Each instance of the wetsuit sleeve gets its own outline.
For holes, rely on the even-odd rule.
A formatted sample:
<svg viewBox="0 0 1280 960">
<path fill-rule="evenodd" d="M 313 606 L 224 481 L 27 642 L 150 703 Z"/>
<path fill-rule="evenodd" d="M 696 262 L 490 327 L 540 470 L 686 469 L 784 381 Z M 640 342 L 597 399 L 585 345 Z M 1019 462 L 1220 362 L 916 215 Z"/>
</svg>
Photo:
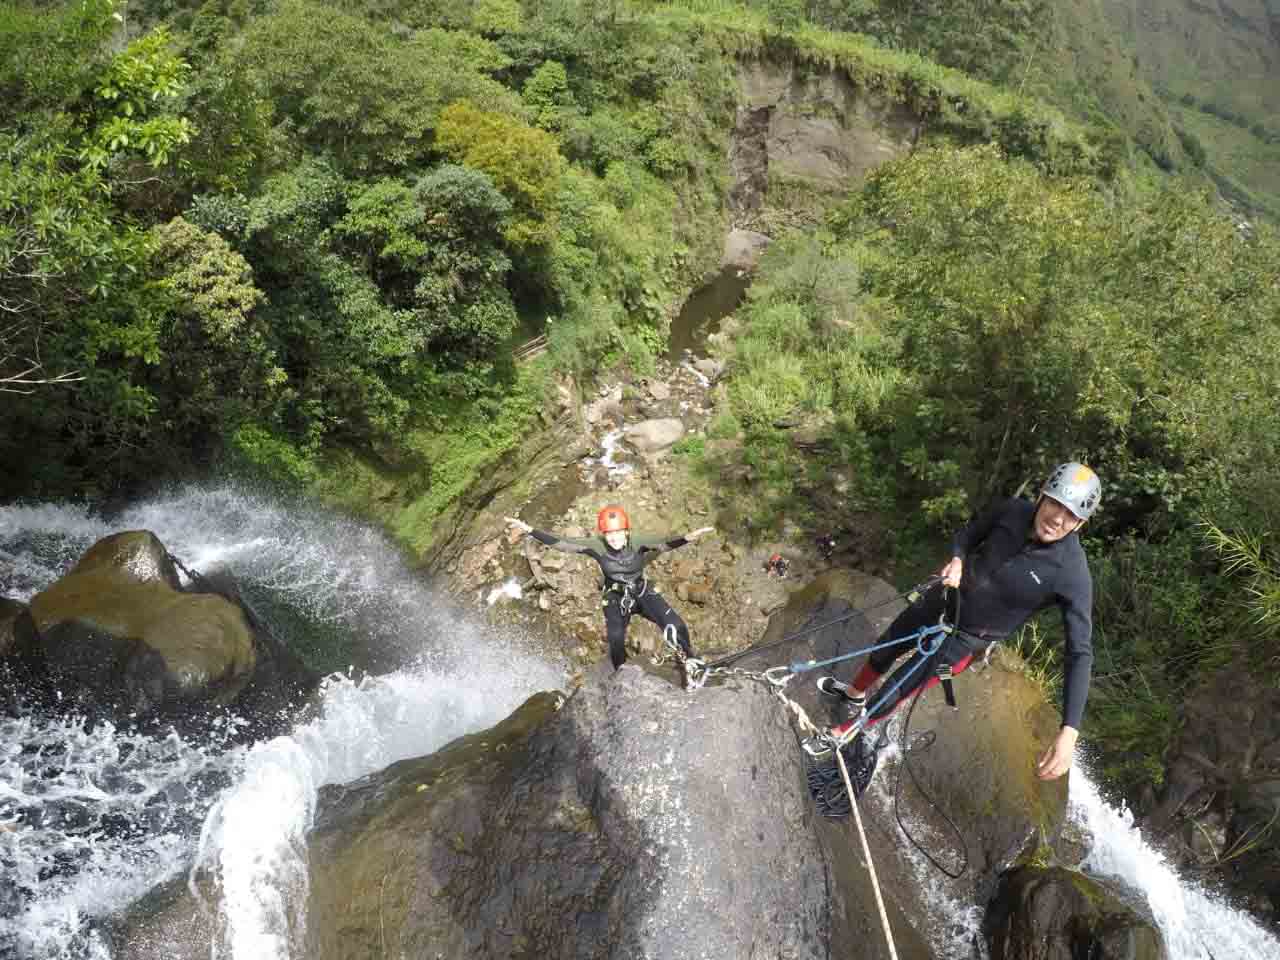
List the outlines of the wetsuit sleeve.
<svg viewBox="0 0 1280 960">
<path fill-rule="evenodd" d="M 644 554 L 653 554 L 648 559 L 652 559 L 657 555 L 683 546 L 690 542 L 682 536 L 667 540 L 646 536 L 638 536 L 633 539 L 636 550 Z"/>
<path fill-rule="evenodd" d="M 1065 640 L 1063 686 L 1063 723 L 1079 731 L 1089 691 L 1093 658 L 1091 637 L 1092 581 L 1086 572 L 1083 577 L 1071 585 L 1072 589 L 1058 601 L 1063 617 Z"/>
<path fill-rule="evenodd" d="M 1004 500 L 993 503 L 977 514 L 953 536 L 951 555 L 963 559 L 980 544 L 989 534 L 1002 511 L 1008 508 L 1009 501 Z"/>
<path fill-rule="evenodd" d="M 551 533 L 534 529 L 529 532 L 536 540 L 550 548 L 562 552 L 584 554 L 594 556 L 596 552 L 592 549 L 593 543 L 589 540 L 577 540 L 561 538 Z"/>
</svg>

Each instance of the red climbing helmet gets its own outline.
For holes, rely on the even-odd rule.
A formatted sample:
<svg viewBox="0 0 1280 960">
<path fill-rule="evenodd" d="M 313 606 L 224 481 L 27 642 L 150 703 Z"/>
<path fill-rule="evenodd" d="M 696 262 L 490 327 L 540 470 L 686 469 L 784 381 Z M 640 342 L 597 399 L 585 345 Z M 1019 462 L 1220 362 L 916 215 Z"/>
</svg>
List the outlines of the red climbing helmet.
<svg viewBox="0 0 1280 960">
<path fill-rule="evenodd" d="M 628 516 L 623 508 L 617 505 L 607 505 L 599 511 L 597 519 L 597 529 L 602 533 L 617 531 L 630 531 L 630 524 Z"/>
</svg>

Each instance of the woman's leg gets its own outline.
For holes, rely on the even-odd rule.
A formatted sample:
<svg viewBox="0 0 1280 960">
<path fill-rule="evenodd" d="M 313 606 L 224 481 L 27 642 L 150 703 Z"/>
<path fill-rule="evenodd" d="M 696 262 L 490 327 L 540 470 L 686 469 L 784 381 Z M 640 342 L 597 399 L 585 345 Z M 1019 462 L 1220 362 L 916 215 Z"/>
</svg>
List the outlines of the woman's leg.
<svg viewBox="0 0 1280 960">
<path fill-rule="evenodd" d="M 619 668 L 627 658 L 625 642 L 630 615 L 622 613 L 621 604 L 621 594 L 611 590 L 605 595 L 604 606 L 607 639 L 611 661 L 615 669 Z"/>
<path fill-rule="evenodd" d="M 636 608 L 642 615 L 660 628 L 665 633 L 669 626 L 674 628 L 678 645 L 687 657 L 691 657 L 690 635 L 687 625 L 662 596 L 652 589 L 648 589 L 637 601 Z"/>
</svg>

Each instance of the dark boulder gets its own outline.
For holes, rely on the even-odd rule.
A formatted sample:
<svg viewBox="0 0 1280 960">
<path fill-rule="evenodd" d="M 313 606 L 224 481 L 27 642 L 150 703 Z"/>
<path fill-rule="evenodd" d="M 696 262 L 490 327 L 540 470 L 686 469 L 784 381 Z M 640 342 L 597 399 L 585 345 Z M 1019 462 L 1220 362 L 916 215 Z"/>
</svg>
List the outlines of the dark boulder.
<svg viewBox="0 0 1280 960">
<path fill-rule="evenodd" d="M 28 700 L 41 697 L 45 673 L 43 658 L 29 608 L 22 602 L 0 596 L 0 709 L 10 712 L 21 712 Z"/>
<path fill-rule="evenodd" d="M 402 762 L 353 785 L 325 790 L 308 854 L 313 868 L 308 934 L 311 956 L 337 960 L 375 955 L 566 958 L 750 956 L 827 958 L 831 947 L 827 870 L 812 829 L 812 813 L 803 792 L 802 765 L 786 716 L 759 685 L 686 694 L 664 678 L 629 664 L 616 673 L 598 673 L 557 711 L 558 695 L 538 695 L 494 730 L 462 739 L 429 758 Z"/>
<path fill-rule="evenodd" d="M 1140 915 L 1107 888 L 1080 873 L 1062 868 L 1022 867 L 1003 877 L 996 897 L 987 913 L 986 928 L 991 960 L 1162 960 L 1167 956 L 1162 939 L 1150 919 Z"/>
<path fill-rule="evenodd" d="M 1148 834 L 1161 839 L 1176 863 L 1203 871 L 1225 882 L 1234 894 L 1241 895 L 1256 913 L 1273 921 L 1280 919 L 1280 815 L 1280 692 L 1271 673 L 1248 660 L 1239 660 L 1207 677 L 1185 700 L 1179 731 L 1166 753 L 1167 770 L 1158 800 L 1143 826 Z"/>
</svg>

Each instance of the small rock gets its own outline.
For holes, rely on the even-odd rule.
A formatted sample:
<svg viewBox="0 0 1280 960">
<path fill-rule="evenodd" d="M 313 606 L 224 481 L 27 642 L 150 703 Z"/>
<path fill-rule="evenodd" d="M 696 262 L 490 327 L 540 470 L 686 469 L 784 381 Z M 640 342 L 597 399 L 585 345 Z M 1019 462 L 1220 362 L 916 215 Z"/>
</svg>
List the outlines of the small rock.
<svg viewBox="0 0 1280 960">
<path fill-rule="evenodd" d="M 546 550 L 539 559 L 539 563 L 545 570 L 557 572 L 564 568 L 567 557 L 563 554 L 555 551 Z"/>
<path fill-rule="evenodd" d="M 702 358 L 695 362 L 694 366 L 697 371 L 713 381 L 719 377 L 723 371 L 724 367 L 723 363 L 711 358 Z"/>
<path fill-rule="evenodd" d="M 700 606 L 705 605 L 711 601 L 712 597 L 712 592 L 709 586 L 704 584 L 690 584 L 686 592 L 688 601 Z"/>
<path fill-rule="evenodd" d="M 638 450 L 645 453 L 651 453 L 667 449 L 677 442 L 684 434 L 684 424 L 677 418 L 664 418 L 640 422 L 626 428 L 626 435 L 629 442 Z"/>
<path fill-rule="evenodd" d="M 549 591 L 543 590 L 538 593 L 538 605 L 539 609 L 545 612 L 550 610 L 552 605 L 551 600 L 551 596 Z"/>
<path fill-rule="evenodd" d="M 667 383 L 660 381 L 654 381 L 649 384 L 648 390 L 650 397 L 657 401 L 663 401 L 669 399 L 671 395 L 671 388 Z"/>
</svg>

